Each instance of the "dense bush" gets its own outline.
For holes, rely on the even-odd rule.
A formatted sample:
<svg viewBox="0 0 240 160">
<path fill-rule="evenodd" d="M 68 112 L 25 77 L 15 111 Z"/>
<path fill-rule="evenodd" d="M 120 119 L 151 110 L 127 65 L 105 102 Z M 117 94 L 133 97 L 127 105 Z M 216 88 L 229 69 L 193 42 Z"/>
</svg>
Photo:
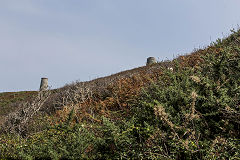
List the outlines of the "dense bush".
<svg viewBox="0 0 240 160">
<path fill-rule="evenodd" d="M 168 156 L 166 157 L 177 159 L 209 159 L 207 158 L 231 159 L 240 158 L 240 131 L 240 110 L 239 106 L 240 102 L 240 81 L 239 77 L 240 71 L 240 50 L 238 46 L 225 47 L 221 45 L 221 52 L 214 54 L 209 53 L 202 57 L 204 59 L 204 63 L 194 68 L 183 68 L 176 66 L 174 72 L 168 71 L 159 77 L 159 81 L 145 90 L 140 98 L 139 103 L 135 105 L 132 109 L 136 118 L 136 124 L 143 130 L 139 136 L 141 142 L 149 143 L 149 139 L 151 139 L 152 147 L 150 144 L 150 149 L 154 154 L 156 145 L 164 150 L 157 150 L 158 154 Z M 154 128 L 151 133 L 145 128 Z M 153 138 L 152 135 L 158 135 Z"/>
<path fill-rule="evenodd" d="M 87 127 L 83 124 L 79 124 L 71 125 L 70 121 L 72 120 L 73 116 L 73 109 L 67 120 L 67 121 L 61 124 L 48 128 L 48 129 L 30 136 L 25 139 L 18 137 L 18 141 L 16 141 L 16 137 L 7 137 L 12 140 L 2 143 L 1 154 L 0 158 L 6 158 L 6 157 L 26 159 L 49 159 L 47 158 L 56 159 L 82 159 L 87 158 L 92 151 L 97 147 L 93 146 L 98 143 L 98 139 L 94 136 L 93 132 L 90 132 Z M 91 155 L 93 159 L 95 155 Z"/>
<path fill-rule="evenodd" d="M 159 78 L 158 82 L 154 83 L 149 87 L 144 89 L 143 93 L 138 99 L 138 103 L 133 103 L 131 108 L 132 112 L 127 121 L 132 123 L 124 130 L 125 124 L 120 133 L 128 133 L 124 135 L 130 138 L 131 143 L 120 150 L 115 148 L 116 152 L 124 153 L 129 158 L 144 159 L 148 158 L 153 159 L 157 158 L 182 159 L 236 159 L 240 157 L 240 131 L 240 111 L 239 107 L 240 101 L 240 81 L 239 77 L 240 71 L 240 50 L 238 45 L 234 44 L 226 47 L 221 41 L 216 45 L 220 47 L 217 53 L 208 53 L 200 58 L 205 62 L 200 65 L 193 68 L 189 67 L 181 67 L 176 63 L 174 71 L 166 70 Z"/>
</svg>

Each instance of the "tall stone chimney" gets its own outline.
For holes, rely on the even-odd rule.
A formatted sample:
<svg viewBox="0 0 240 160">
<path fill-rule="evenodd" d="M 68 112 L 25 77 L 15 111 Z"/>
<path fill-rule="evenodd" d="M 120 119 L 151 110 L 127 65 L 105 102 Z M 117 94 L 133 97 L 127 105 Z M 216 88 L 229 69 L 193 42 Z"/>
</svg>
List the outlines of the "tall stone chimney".
<svg viewBox="0 0 240 160">
<path fill-rule="evenodd" d="M 41 78 L 40 91 L 46 91 L 48 88 L 48 78 Z"/>
<path fill-rule="evenodd" d="M 147 63 L 146 64 L 147 66 L 153 64 L 157 63 L 156 59 L 154 57 L 150 57 L 148 58 L 147 59 Z"/>
</svg>

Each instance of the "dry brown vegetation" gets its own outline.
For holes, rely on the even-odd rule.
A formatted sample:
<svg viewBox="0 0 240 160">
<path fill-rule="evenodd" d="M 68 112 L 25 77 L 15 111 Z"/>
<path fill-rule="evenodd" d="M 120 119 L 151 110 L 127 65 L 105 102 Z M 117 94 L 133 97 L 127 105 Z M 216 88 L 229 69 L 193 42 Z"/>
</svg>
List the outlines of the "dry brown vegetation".
<svg viewBox="0 0 240 160">
<path fill-rule="evenodd" d="M 51 124 L 57 124 L 63 121 L 74 106 L 76 113 L 76 121 L 93 121 L 100 122 L 99 118 L 102 116 L 119 118 L 119 116 L 115 116 L 114 111 L 129 110 L 129 106 L 128 102 L 136 98 L 143 88 L 158 80 L 158 77 L 162 74 L 162 70 L 173 66 L 171 61 L 163 61 L 149 66 L 145 66 L 125 71 L 105 77 L 100 78 L 85 82 L 77 82 L 70 84 L 68 84 L 61 88 L 49 91 L 52 92 L 46 98 L 41 100 L 41 105 L 37 105 L 37 112 L 30 116 L 27 114 L 22 114 L 22 112 L 31 106 L 30 104 L 40 100 L 38 98 L 31 100 L 31 98 L 23 100 L 30 101 L 26 103 L 16 103 L 14 104 L 18 109 L 13 110 L 6 115 L 1 117 L 8 120 L 3 126 L 7 131 L 11 130 L 13 133 L 13 127 L 19 133 L 24 135 L 35 126 L 39 129 L 36 125 L 40 123 L 36 123 L 36 119 L 42 119 L 42 117 L 46 117 L 47 121 Z M 215 48 L 210 47 L 205 50 L 198 50 L 190 55 L 180 56 L 172 61 L 177 61 L 182 67 L 189 66 L 193 67 L 202 62 L 201 55 Z M 29 97 L 36 95 L 36 92 L 29 92 Z M 23 121 L 17 123 L 16 121 Z M 126 114 L 128 112 L 122 112 Z M 18 125 L 23 124 L 25 125 Z"/>
</svg>

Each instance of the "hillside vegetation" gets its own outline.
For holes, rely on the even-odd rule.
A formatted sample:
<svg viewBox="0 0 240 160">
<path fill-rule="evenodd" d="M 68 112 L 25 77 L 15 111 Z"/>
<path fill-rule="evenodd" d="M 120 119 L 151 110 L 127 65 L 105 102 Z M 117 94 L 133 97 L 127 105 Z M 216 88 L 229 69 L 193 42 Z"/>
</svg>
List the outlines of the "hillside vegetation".
<svg viewBox="0 0 240 160">
<path fill-rule="evenodd" d="M 233 31 L 229 37 L 218 40 L 205 49 L 200 49 L 188 55 L 180 56 L 172 61 L 164 62 L 138 68 L 88 82 L 77 82 L 55 90 L 40 92 L 26 103 L 21 102 L 16 110 L 12 110 L 5 118 L 5 122 L 1 125 L 0 148 L 0 158 L 27 159 L 151 159 L 240 159 L 240 57 L 240 31 Z M 167 68 L 172 66 L 173 70 Z"/>
<path fill-rule="evenodd" d="M 34 97 L 37 93 L 38 92 L 30 91 L 24 91 L 22 92 L 12 92 L 0 93 L 0 125 L 4 123 L 4 117 L 9 114 L 9 113 L 14 111 L 18 109 L 19 103 L 26 101 L 28 101 Z"/>
</svg>

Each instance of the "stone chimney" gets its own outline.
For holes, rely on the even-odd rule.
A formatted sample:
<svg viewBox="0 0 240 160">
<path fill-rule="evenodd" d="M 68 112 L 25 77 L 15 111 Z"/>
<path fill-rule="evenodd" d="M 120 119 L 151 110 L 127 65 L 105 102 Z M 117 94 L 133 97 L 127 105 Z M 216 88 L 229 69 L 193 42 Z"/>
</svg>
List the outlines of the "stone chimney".
<svg viewBox="0 0 240 160">
<path fill-rule="evenodd" d="M 46 91 L 48 88 L 48 78 L 41 78 L 40 91 Z"/>
<path fill-rule="evenodd" d="M 153 64 L 157 63 L 156 59 L 154 57 L 150 57 L 148 58 L 147 59 L 147 63 L 146 64 L 147 66 Z"/>
</svg>

